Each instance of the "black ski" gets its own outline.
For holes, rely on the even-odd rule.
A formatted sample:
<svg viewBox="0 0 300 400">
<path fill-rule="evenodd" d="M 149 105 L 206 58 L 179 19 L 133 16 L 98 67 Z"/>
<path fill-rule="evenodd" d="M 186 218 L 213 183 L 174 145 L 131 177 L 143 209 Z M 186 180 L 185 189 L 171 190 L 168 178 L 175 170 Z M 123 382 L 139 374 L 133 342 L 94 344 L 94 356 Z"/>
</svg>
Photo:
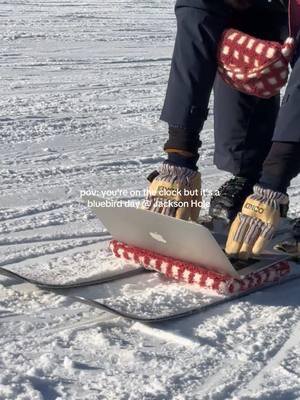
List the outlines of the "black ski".
<svg viewBox="0 0 300 400">
<path fill-rule="evenodd" d="M 270 283 L 254 289 L 235 295 L 225 297 L 217 300 L 213 299 L 208 303 L 200 304 L 198 306 L 177 311 L 163 315 L 145 316 L 127 312 L 106 304 L 103 302 L 79 296 L 67 294 L 66 290 L 98 285 L 117 281 L 129 278 L 143 274 L 146 272 L 155 272 L 147 270 L 142 267 L 138 267 L 134 269 L 112 275 L 94 279 L 67 284 L 54 284 L 41 282 L 35 279 L 31 279 L 3 267 L 0 267 L 0 274 L 26 282 L 33 284 L 42 289 L 52 291 L 62 295 L 68 295 L 74 299 L 81 302 L 123 318 L 134 321 L 150 324 L 168 321 L 181 318 L 186 317 L 209 310 L 220 305 L 225 304 L 237 299 L 242 298 L 260 290 L 264 290 L 287 282 L 296 279 L 300 279 L 300 275 L 292 275 L 279 281 Z M 284 227 L 277 231 L 276 239 L 281 235 L 285 236 L 290 231 L 289 227 Z"/>
<path fill-rule="evenodd" d="M 243 298 L 261 290 L 267 290 L 273 288 L 274 286 L 278 286 L 286 284 L 291 281 L 300 279 L 300 275 L 292 275 L 278 281 L 269 283 L 260 287 L 255 288 L 239 294 L 232 295 L 232 296 L 213 301 L 210 303 L 184 310 L 171 314 L 167 314 L 159 316 L 149 317 L 145 317 L 132 313 L 128 313 L 117 309 L 104 303 L 99 302 L 95 300 L 90 299 L 79 296 L 73 296 L 72 299 L 79 301 L 92 307 L 97 308 L 128 320 L 150 324 L 165 322 L 190 316 L 204 312 L 214 308 L 231 302 L 235 300 Z"/>
<path fill-rule="evenodd" d="M 51 284 L 40 282 L 36 280 L 25 277 L 15 272 L 6 269 L 0 266 L 0 274 L 8 277 L 13 278 L 27 282 L 46 290 L 58 290 L 79 288 L 84 287 L 113 282 L 119 280 L 128 278 L 147 272 L 143 267 L 139 267 L 131 270 L 119 273 L 101 278 L 97 278 L 92 280 L 80 281 L 68 284 Z"/>
<path fill-rule="evenodd" d="M 97 308 L 128 320 L 150 324 L 165 322 L 190 316 L 201 313 L 219 306 L 247 296 L 261 290 L 267 290 L 275 286 L 279 286 L 287 283 L 291 281 L 300 279 L 300 274 L 294 274 L 275 282 L 271 282 L 262 286 L 252 289 L 242 293 L 211 301 L 211 302 L 194 307 L 163 315 L 147 317 L 133 313 L 126 312 L 109 305 L 96 300 L 91 299 L 80 296 L 69 296 L 75 300 L 79 301 L 92 307 Z M 68 285 L 44 285 L 40 283 L 35 283 L 33 280 L 27 279 L 16 273 L 0 268 L 0 273 L 6 276 L 30 283 L 45 290 L 54 292 L 61 295 L 68 295 L 66 289 L 84 288 L 84 287 L 112 282 L 132 277 L 152 271 L 147 271 L 143 268 L 138 268 L 134 270 L 123 272 L 116 275 L 99 279 L 92 281 L 80 282 Z"/>
</svg>

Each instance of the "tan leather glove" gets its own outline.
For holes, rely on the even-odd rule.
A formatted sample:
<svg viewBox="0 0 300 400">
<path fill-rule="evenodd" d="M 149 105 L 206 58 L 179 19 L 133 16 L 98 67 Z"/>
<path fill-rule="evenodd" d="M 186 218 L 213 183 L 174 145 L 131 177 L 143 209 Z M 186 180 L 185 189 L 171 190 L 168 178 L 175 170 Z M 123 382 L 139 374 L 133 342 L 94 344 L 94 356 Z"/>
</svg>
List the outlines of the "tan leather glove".
<svg viewBox="0 0 300 400">
<path fill-rule="evenodd" d="M 183 167 L 176 166 L 164 163 L 159 170 L 149 187 L 147 196 L 143 203 L 142 208 L 145 209 L 181 219 L 188 220 L 197 221 L 201 206 L 201 176 L 199 172 Z"/>
<path fill-rule="evenodd" d="M 242 210 L 237 216 L 231 225 L 225 249 L 228 255 L 235 255 L 241 258 L 248 258 L 251 254 L 256 255 L 260 254 L 266 247 L 274 232 L 280 220 L 280 206 L 288 204 L 289 200 L 287 195 L 267 189 L 255 185 L 253 189 L 254 193 L 245 200 Z"/>
</svg>

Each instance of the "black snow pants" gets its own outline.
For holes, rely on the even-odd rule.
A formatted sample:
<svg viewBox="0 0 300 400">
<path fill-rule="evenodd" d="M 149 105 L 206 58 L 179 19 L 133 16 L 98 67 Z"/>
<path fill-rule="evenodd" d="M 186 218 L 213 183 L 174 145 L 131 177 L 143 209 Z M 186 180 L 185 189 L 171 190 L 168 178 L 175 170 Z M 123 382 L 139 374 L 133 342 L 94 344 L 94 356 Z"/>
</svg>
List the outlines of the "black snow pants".
<svg viewBox="0 0 300 400">
<path fill-rule="evenodd" d="M 208 104 L 212 89 L 214 88 L 214 102 L 215 164 L 220 169 L 256 180 L 260 175 L 263 162 L 269 151 L 273 140 L 300 142 L 300 61 L 296 56 L 294 68 L 280 112 L 280 95 L 267 100 L 244 94 L 226 85 L 216 74 L 216 52 L 218 43 L 223 30 L 229 27 L 233 27 L 262 39 L 282 41 L 288 36 L 288 22 L 286 10 L 273 8 L 271 3 L 259 0 L 256 5 L 245 11 L 237 11 L 226 5 L 223 0 L 177 0 L 175 10 L 177 21 L 177 32 L 168 86 L 161 119 L 173 127 L 183 128 L 189 131 L 201 130 L 207 115 Z M 178 148 L 175 143 L 171 143 L 169 138 L 168 147 Z"/>
</svg>

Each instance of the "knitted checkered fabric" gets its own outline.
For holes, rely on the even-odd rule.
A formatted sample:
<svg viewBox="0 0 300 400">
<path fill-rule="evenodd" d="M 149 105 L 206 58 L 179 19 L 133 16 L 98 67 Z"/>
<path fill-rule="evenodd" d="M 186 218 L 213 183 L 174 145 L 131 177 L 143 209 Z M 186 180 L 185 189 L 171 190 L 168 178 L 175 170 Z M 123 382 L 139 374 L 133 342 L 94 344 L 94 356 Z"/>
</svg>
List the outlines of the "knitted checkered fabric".
<svg viewBox="0 0 300 400">
<path fill-rule="evenodd" d="M 291 37 L 287 38 L 284 44 L 272 41 L 267 41 L 255 38 L 249 35 L 234 29 L 229 29 L 224 31 L 218 49 L 218 72 L 225 82 L 231 86 L 244 93 L 266 99 L 278 94 L 287 81 L 289 72 L 288 66 L 293 54 L 295 46 L 295 40 Z"/>
<path fill-rule="evenodd" d="M 290 272 L 290 268 L 288 262 L 279 262 L 261 271 L 253 273 L 242 279 L 238 279 L 212 271 L 206 269 L 200 266 L 174 259 L 170 257 L 163 256 L 151 251 L 128 245 L 122 242 L 111 240 L 110 247 L 115 256 L 133 264 L 141 266 L 147 269 L 156 271 L 163 274 L 167 277 L 174 280 L 207 289 L 219 294 L 228 295 L 243 292 L 261 286 L 270 282 L 278 281 Z"/>
</svg>

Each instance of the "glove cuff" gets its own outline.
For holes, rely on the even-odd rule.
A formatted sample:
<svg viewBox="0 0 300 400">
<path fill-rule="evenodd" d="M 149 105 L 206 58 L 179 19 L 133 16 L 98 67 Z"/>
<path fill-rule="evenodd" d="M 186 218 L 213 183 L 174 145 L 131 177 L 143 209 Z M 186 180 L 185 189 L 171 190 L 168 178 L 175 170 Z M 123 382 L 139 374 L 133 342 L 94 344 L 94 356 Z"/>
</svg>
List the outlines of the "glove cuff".
<svg viewBox="0 0 300 400">
<path fill-rule="evenodd" d="M 256 195 L 260 197 L 260 198 L 263 197 L 264 199 L 269 201 L 276 200 L 279 204 L 286 205 L 289 203 L 289 196 L 283 193 L 274 191 L 270 189 L 268 189 L 258 185 L 254 185 L 253 189 L 254 195 L 255 196 Z"/>
<path fill-rule="evenodd" d="M 170 180 L 170 181 L 174 178 L 181 180 L 192 178 L 198 174 L 198 172 L 189 168 L 179 166 L 171 164 L 167 162 L 165 162 L 160 166 L 159 171 L 160 179 L 165 180 Z"/>
</svg>

